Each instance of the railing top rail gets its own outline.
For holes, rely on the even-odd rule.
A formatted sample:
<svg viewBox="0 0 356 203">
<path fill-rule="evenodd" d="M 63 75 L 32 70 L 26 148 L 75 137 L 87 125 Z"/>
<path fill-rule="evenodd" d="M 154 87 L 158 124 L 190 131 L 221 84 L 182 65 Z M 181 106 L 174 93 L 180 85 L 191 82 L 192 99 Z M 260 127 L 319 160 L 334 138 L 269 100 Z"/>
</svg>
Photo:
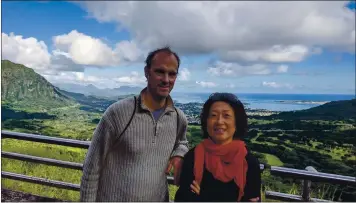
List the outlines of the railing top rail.
<svg viewBox="0 0 356 203">
<path fill-rule="evenodd" d="M 306 180 L 319 181 L 325 181 L 329 182 L 345 184 L 356 185 L 356 177 L 339 175 L 327 173 L 317 172 L 304 170 L 289 168 L 273 166 L 270 168 L 271 174 L 291 177 L 298 178 Z"/>
<path fill-rule="evenodd" d="M 54 166 L 62 167 L 67 168 L 79 170 L 82 170 L 83 168 L 83 164 L 74 162 L 64 161 L 55 159 L 40 157 L 22 154 L 10 152 L 1 151 L 1 157 L 4 158 L 6 158 L 18 160 L 31 162 L 49 165 Z"/>
<path fill-rule="evenodd" d="M 1 171 L 1 175 L 3 179 L 4 178 L 15 180 L 23 181 L 31 183 L 39 184 L 48 186 L 60 188 L 65 189 L 80 191 L 80 185 L 78 184 L 69 183 L 60 181 L 45 179 L 47 178 L 41 178 L 14 173 L 11 172 Z"/>
<path fill-rule="evenodd" d="M 303 197 L 299 195 L 296 195 L 283 193 L 271 191 L 267 191 L 265 192 L 266 198 L 278 200 L 292 202 L 305 202 L 305 200 L 303 200 Z M 319 199 L 315 198 L 311 198 L 311 201 L 314 202 L 327 202 L 330 200 Z"/>
<path fill-rule="evenodd" d="M 7 131 L 2 130 L 1 132 L 2 138 L 9 138 L 23 140 L 51 144 L 66 146 L 73 147 L 88 149 L 90 145 L 90 141 L 83 141 L 71 139 L 67 139 L 55 137 L 46 136 L 42 135 L 31 134 L 27 133 L 23 133 Z"/>
</svg>

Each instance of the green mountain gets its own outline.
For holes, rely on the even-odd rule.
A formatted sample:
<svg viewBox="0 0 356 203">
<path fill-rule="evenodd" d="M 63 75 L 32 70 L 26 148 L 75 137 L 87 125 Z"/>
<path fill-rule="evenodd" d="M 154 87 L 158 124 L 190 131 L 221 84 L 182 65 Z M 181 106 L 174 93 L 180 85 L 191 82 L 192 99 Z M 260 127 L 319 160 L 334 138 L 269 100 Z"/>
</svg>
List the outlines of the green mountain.
<svg viewBox="0 0 356 203">
<path fill-rule="evenodd" d="M 92 96 L 110 99 L 117 99 L 118 97 L 135 94 L 139 94 L 141 92 L 142 88 L 142 87 L 121 86 L 117 88 L 110 88 L 100 89 L 95 86 L 91 84 L 87 85 L 72 84 L 64 83 L 53 83 L 53 86 L 54 85 L 62 90 L 68 91 L 76 93 L 80 93 L 86 95 L 90 95 Z"/>
<path fill-rule="evenodd" d="M 93 96 L 89 96 L 79 93 L 69 92 L 64 90 L 60 90 L 61 92 L 62 93 L 71 98 L 80 104 L 82 104 L 81 105 L 80 109 L 83 110 L 93 112 L 97 112 L 102 113 L 112 104 L 118 100 L 113 100 L 102 98 L 97 97 Z"/>
<path fill-rule="evenodd" d="M 356 119 L 356 99 L 351 99 L 353 100 L 348 100 L 334 101 L 315 107 L 305 110 L 286 112 L 278 113 L 280 114 L 269 116 L 274 119 L 291 120 L 341 120 Z"/>
<path fill-rule="evenodd" d="M 27 108 L 35 110 L 44 109 L 55 108 L 62 107 L 70 105 L 74 105 L 75 103 L 72 99 L 65 95 L 43 77 L 35 72 L 34 70 L 23 65 L 14 63 L 10 61 L 6 60 L 1 60 L 1 95 L 2 105 L 8 105 Z"/>
</svg>

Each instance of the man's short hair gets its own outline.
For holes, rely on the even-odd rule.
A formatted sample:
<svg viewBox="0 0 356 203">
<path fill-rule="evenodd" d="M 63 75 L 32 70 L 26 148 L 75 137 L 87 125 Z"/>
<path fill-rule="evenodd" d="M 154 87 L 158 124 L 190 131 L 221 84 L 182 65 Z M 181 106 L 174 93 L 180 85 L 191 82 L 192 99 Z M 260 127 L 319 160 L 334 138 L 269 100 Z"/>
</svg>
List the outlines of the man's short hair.
<svg viewBox="0 0 356 203">
<path fill-rule="evenodd" d="M 154 58 L 156 54 L 160 52 L 164 52 L 169 54 L 173 54 L 175 57 L 178 63 L 178 65 L 177 69 L 179 68 L 180 64 L 180 59 L 178 55 L 170 49 L 171 48 L 167 46 L 167 47 L 160 48 L 153 51 L 149 53 L 145 61 L 147 69 L 148 68 L 150 68 L 152 64 Z"/>
</svg>

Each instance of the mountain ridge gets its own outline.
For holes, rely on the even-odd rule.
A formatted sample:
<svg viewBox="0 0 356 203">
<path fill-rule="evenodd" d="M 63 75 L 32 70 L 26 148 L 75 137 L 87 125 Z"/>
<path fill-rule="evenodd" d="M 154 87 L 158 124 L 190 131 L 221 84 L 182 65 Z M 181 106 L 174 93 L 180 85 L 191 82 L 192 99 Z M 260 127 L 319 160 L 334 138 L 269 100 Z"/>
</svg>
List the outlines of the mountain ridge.
<svg viewBox="0 0 356 203">
<path fill-rule="evenodd" d="M 135 94 L 139 94 L 140 92 L 143 88 L 134 86 L 122 86 L 115 88 L 107 88 L 101 89 L 92 84 L 86 85 L 63 83 L 54 83 L 54 85 L 62 90 L 83 94 L 87 96 L 93 96 L 111 99 L 114 99 L 120 96 L 127 95 Z"/>
<path fill-rule="evenodd" d="M 109 97 L 94 95 L 87 95 L 80 93 L 63 89 L 54 85 L 48 81 L 42 76 L 37 73 L 32 69 L 20 64 L 14 63 L 8 60 L 2 60 L 2 74 L 1 89 L 2 87 L 1 99 L 4 104 L 18 104 L 29 107 L 30 109 L 53 108 L 80 104 L 85 105 L 96 106 L 101 109 L 113 102 L 121 99 L 122 95 L 130 95 L 139 93 L 142 88 L 125 86 L 106 90 L 111 93 L 111 97 Z M 348 100 L 333 101 L 319 106 L 304 110 L 283 112 L 268 117 L 274 119 L 293 120 L 297 119 L 302 120 L 318 120 L 322 119 L 331 120 L 356 119 L 356 99 Z M 87 87 L 99 89 L 91 84 Z M 123 93 L 122 90 L 128 91 Z M 120 94 L 117 93 L 121 90 Z"/>
<path fill-rule="evenodd" d="M 335 120 L 356 119 L 356 99 L 352 99 L 350 100 L 346 100 L 332 101 L 318 106 L 303 110 L 295 111 L 282 112 L 278 114 L 269 116 L 270 118 L 288 120 L 293 120 L 297 119 L 302 120 Z"/>
<path fill-rule="evenodd" d="M 50 108 L 66 106 L 75 104 L 75 101 L 70 98 L 66 95 L 61 92 L 58 88 L 53 85 L 42 76 L 34 71 L 34 70 L 25 66 L 21 64 L 14 63 L 8 60 L 2 60 L 1 63 L 1 86 L 2 90 L 1 95 L 1 99 L 3 103 L 17 104 L 21 106 L 25 106 L 33 108 Z"/>
</svg>

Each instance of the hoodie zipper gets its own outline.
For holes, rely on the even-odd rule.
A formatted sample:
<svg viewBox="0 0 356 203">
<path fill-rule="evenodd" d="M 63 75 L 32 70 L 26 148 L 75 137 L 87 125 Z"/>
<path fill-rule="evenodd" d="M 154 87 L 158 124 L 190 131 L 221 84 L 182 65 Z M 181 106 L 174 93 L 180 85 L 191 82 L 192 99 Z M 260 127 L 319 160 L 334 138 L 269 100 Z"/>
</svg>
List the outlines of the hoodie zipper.
<svg viewBox="0 0 356 203">
<path fill-rule="evenodd" d="M 156 141 L 157 135 L 157 123 L 155 123 L 154 134 L 153 143 L 157 142 Z"/>
<path fill-rule="evenodd" d="M 161 118 L 162 117 L 165 115 L 171 113 L 169 112 L 173 112 L 172 111 L 165 109 L 160 115 L 157 120 L 157 122 L 154 118 L 153 113 L 149 111 L 150 113 L 150 115 L 153 121 L 154 127 L 154 132 L 153 132 L 154 134 L 152 143 L 156 143 L 157 133 L 157 126 L 158 122 Z"/>
<path fill-rule="evenodd" d="M 153 112 L 150 112 L 151 116 L 154 126 L 153 132 L 154 134 L 152 142 L 153 143 L 157 142 L 156 141 L 156 136 L 157 126 L 157 122 L 156 122 L 152 113 Z"/>
<path fill-rule="evenodd" d="M 151 116 L 153 120 L 154 124 L 154 135 L 152 143 L 156 143 L 157 135 L 157 126 L 158 122 L 161 118 L 163 116 L 168 113 L 170 112 L 165 110 L 164 109 L 164 113 L 163 111 L 159 117 L 158 116 L 157 122 L 154 118 L 152 113 L 151 111 Z"/>
</svg>

